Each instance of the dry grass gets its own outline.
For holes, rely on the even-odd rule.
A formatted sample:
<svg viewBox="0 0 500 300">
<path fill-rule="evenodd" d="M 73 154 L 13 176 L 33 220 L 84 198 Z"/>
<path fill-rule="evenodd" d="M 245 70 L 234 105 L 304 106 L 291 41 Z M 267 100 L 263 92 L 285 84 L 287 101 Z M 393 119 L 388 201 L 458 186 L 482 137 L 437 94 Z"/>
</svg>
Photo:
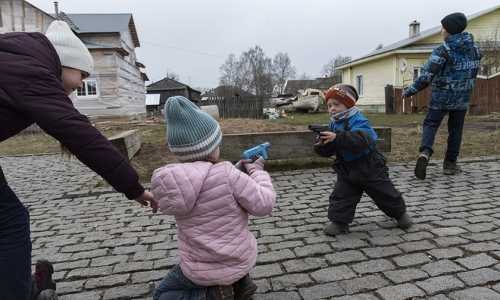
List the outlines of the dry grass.
<svg viewBox="0 0 500 300">
<path fill-rule="evenodd" d="M 141 181 L 148 182 L 153 170 L 175 159 L 166 147 L 165 129 L 163 124 L 156 122 L 132 122 L 121 119 L 117 121 L 109 120 L 96 121 L 96 125 L 107 137 L 122 130 L 137 129 L 141 131 L 143 144 L 141 150 L 132 162 L 140 175 Z M 368 114 L 368 117 L 374 126 L 383 126 L 392 127 L 392 151 L 388 156 L 389 160 L 395 162 L 402 162 L 413 161 L 417 155 L 421 137 L 421 125 L 425 115 L 398 115 Z M 468 117 L 467 126 L 464 132 L 463 144 L 461 153 L 462 157 L 471 157 L 495 155 L 500 154 L 500 120 L 495 116 L 483 117 Z M 305 130 L 308 124 L 319 123 L 327 123 L 329 119 L 328 114 L 304 114 L 300 115 L 293 115 L 286 119 L 272 120 L 256 120 L 232 119 L 220 121 L 224 133 L 239 133 Z M 0 155 L 17 155 L 59 152 L 59 144 L 49 136 L 41 135 L 21 135 L 0 143 Z M 442 126 L 436 138 L 435 158 L 442 158 L 444 154 L 447 136 L 446 126 Z M 287 168 L 287 166 L 277 164 L 276 168 Z M 309 161 L 308 166 L 315 165 Z"/>
</svg>

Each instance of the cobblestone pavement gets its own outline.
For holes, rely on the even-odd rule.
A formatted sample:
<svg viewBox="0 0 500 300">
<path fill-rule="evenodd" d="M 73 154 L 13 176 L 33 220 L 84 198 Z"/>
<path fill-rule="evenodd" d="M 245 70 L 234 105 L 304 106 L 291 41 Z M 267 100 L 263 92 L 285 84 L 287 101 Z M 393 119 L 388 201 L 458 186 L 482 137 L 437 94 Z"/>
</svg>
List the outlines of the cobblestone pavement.
<svg viewBox="0 0 500 300">
<path fill-rule="evenodd" d="M 279 195 L 277 207 L 271 217 L 251 219 L 251 229 L 258 238 L 260 252 L 257 265 L 252 274 L 259 287 L 257 299 L 500 299 L 500 160 L 493 159 L 472 161 L 463 165 L 464 174 L 452 177 L 443 177 L 437 165 L 431 167 L 428 181 L 418 181 L 414 179 L 411 166 L 397 165 L 391 167 L 391 175 L 399 189 L 404 192 L 409 211 L 417 224 L 408 231 L 400 230 L 365 197 L 358 206 L 356 218 L 349 235 L 334 238 L 323 236 L 322 229 L 325 224 L 328 200 L 335 178 L 328 169 L 305 170 L 273 174 L 275 187 Z M 13 188 L 30 209 L 32 223 L 33 259 L 47 258 L 55 263 L 57 286 L 62 299 L 150 299 L 155 285 L 177 261 L 175 226 L 172 218 L 153 214 L 107 188 L 96 189 L 97 177 L 78 163 L 65 161 L 56 156 L 1 158 L 0 162 Z"/>
</svg>

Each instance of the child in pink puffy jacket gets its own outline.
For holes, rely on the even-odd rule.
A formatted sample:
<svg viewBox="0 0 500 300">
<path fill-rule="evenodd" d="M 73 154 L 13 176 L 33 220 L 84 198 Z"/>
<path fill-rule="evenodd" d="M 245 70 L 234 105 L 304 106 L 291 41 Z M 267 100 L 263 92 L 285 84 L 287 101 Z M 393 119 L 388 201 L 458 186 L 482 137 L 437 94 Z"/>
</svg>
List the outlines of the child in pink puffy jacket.
<svg viewBox="0 0 500 300">
<path fill-rule="evenodd" d="M 168 165 L 156 170 L 152 178 L 152 191 L 162 213 L 175 216 L 176 221 L 180 264 L 171 270 L 156 289 L 154 296 L 154 300 L 186 299 L 250 299 L 257 288 L 248 275 L 256 262 L 257 252 L 257 241 L 248 228 L 249 215 L 262 216 L 269 215 L 275 204 L 276 197 L 269 174 L 263 170 L 264 160 L 241 162 L 241 171 L 229 162 L 219 162 L 219 148 L 222 138 L 220 126 L 215 120 L 186 98 L 178 96 L 169 98 L 165 106 L 168 145 L 170 149 L 182 163 Z"/>
</svg>

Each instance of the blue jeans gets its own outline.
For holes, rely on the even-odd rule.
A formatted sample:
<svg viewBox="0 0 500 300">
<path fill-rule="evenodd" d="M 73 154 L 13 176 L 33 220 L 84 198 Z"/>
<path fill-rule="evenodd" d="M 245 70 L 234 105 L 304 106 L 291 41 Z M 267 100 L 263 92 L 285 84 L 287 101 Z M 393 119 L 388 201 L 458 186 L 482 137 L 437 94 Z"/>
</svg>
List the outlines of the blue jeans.
<svg viewBox="0 0 500 300">
<path fill-rule="evenodd" d="M 210 295 L 210 291 L 209 287 L 201 286 L 197 285 L 191 281 L 183 274 L 179 265 L 176 265 L 164 278 L 154 292 L 153 300 L 209 300 L 214 298 Z"/>
<path fill-rule="evenodd" d="M 29 300 L 31 292 L 31 248 L 30 231 L 29 214 L 27 210 L 19 200 L 13 191 L 0 179 L 0 300 Z"/>
<path fill-rule="evenodd" d="M 428 151 L 432 156 L 435 137 L 438 130 L 444 117 L 448 114 L 448 142 L 445 160 L 456 162 L 458 158 L 460 150 L 462 138 L 464 122 L 467 111 L 465 110 L 456 110 L 452 111 L 442 110 L 432 110 L 431 108 L 428 112 L 423 124 L 423 133 L 420 151 Z"/>
</svg>

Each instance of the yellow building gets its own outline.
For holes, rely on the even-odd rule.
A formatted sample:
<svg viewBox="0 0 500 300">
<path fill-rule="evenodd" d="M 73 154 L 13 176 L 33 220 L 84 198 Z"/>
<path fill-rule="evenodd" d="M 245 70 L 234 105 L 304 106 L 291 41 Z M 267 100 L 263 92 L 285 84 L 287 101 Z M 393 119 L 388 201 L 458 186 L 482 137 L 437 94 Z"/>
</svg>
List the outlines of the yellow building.
<svg viewBox="0 0 500 300">
<path fill-rule="evenodd" d="M 421 67 L 427 60 L 433 49 L 440 45 L 443 41 L 440 33 L 442 25 L 420 32 L 420 23 L 413 21 L 409 27 L 409 38 L 374 51 L 364 56 L 338 67 L 342 72 L 342 79 L 343 83 L 351 84 L 358 89 L 360 96 L 358 104 L 363 110 L 385 112 L 385 86 L 390 85 L 397 87 L 406 87 L 413 82 L 414 78 L 419 75 Z M 500 5 L 494 7 L 467 17 L 469 22 L 466 31 L 473 34 L 476 42 L 493 41 L 500 45 Z"/>
</svg>

